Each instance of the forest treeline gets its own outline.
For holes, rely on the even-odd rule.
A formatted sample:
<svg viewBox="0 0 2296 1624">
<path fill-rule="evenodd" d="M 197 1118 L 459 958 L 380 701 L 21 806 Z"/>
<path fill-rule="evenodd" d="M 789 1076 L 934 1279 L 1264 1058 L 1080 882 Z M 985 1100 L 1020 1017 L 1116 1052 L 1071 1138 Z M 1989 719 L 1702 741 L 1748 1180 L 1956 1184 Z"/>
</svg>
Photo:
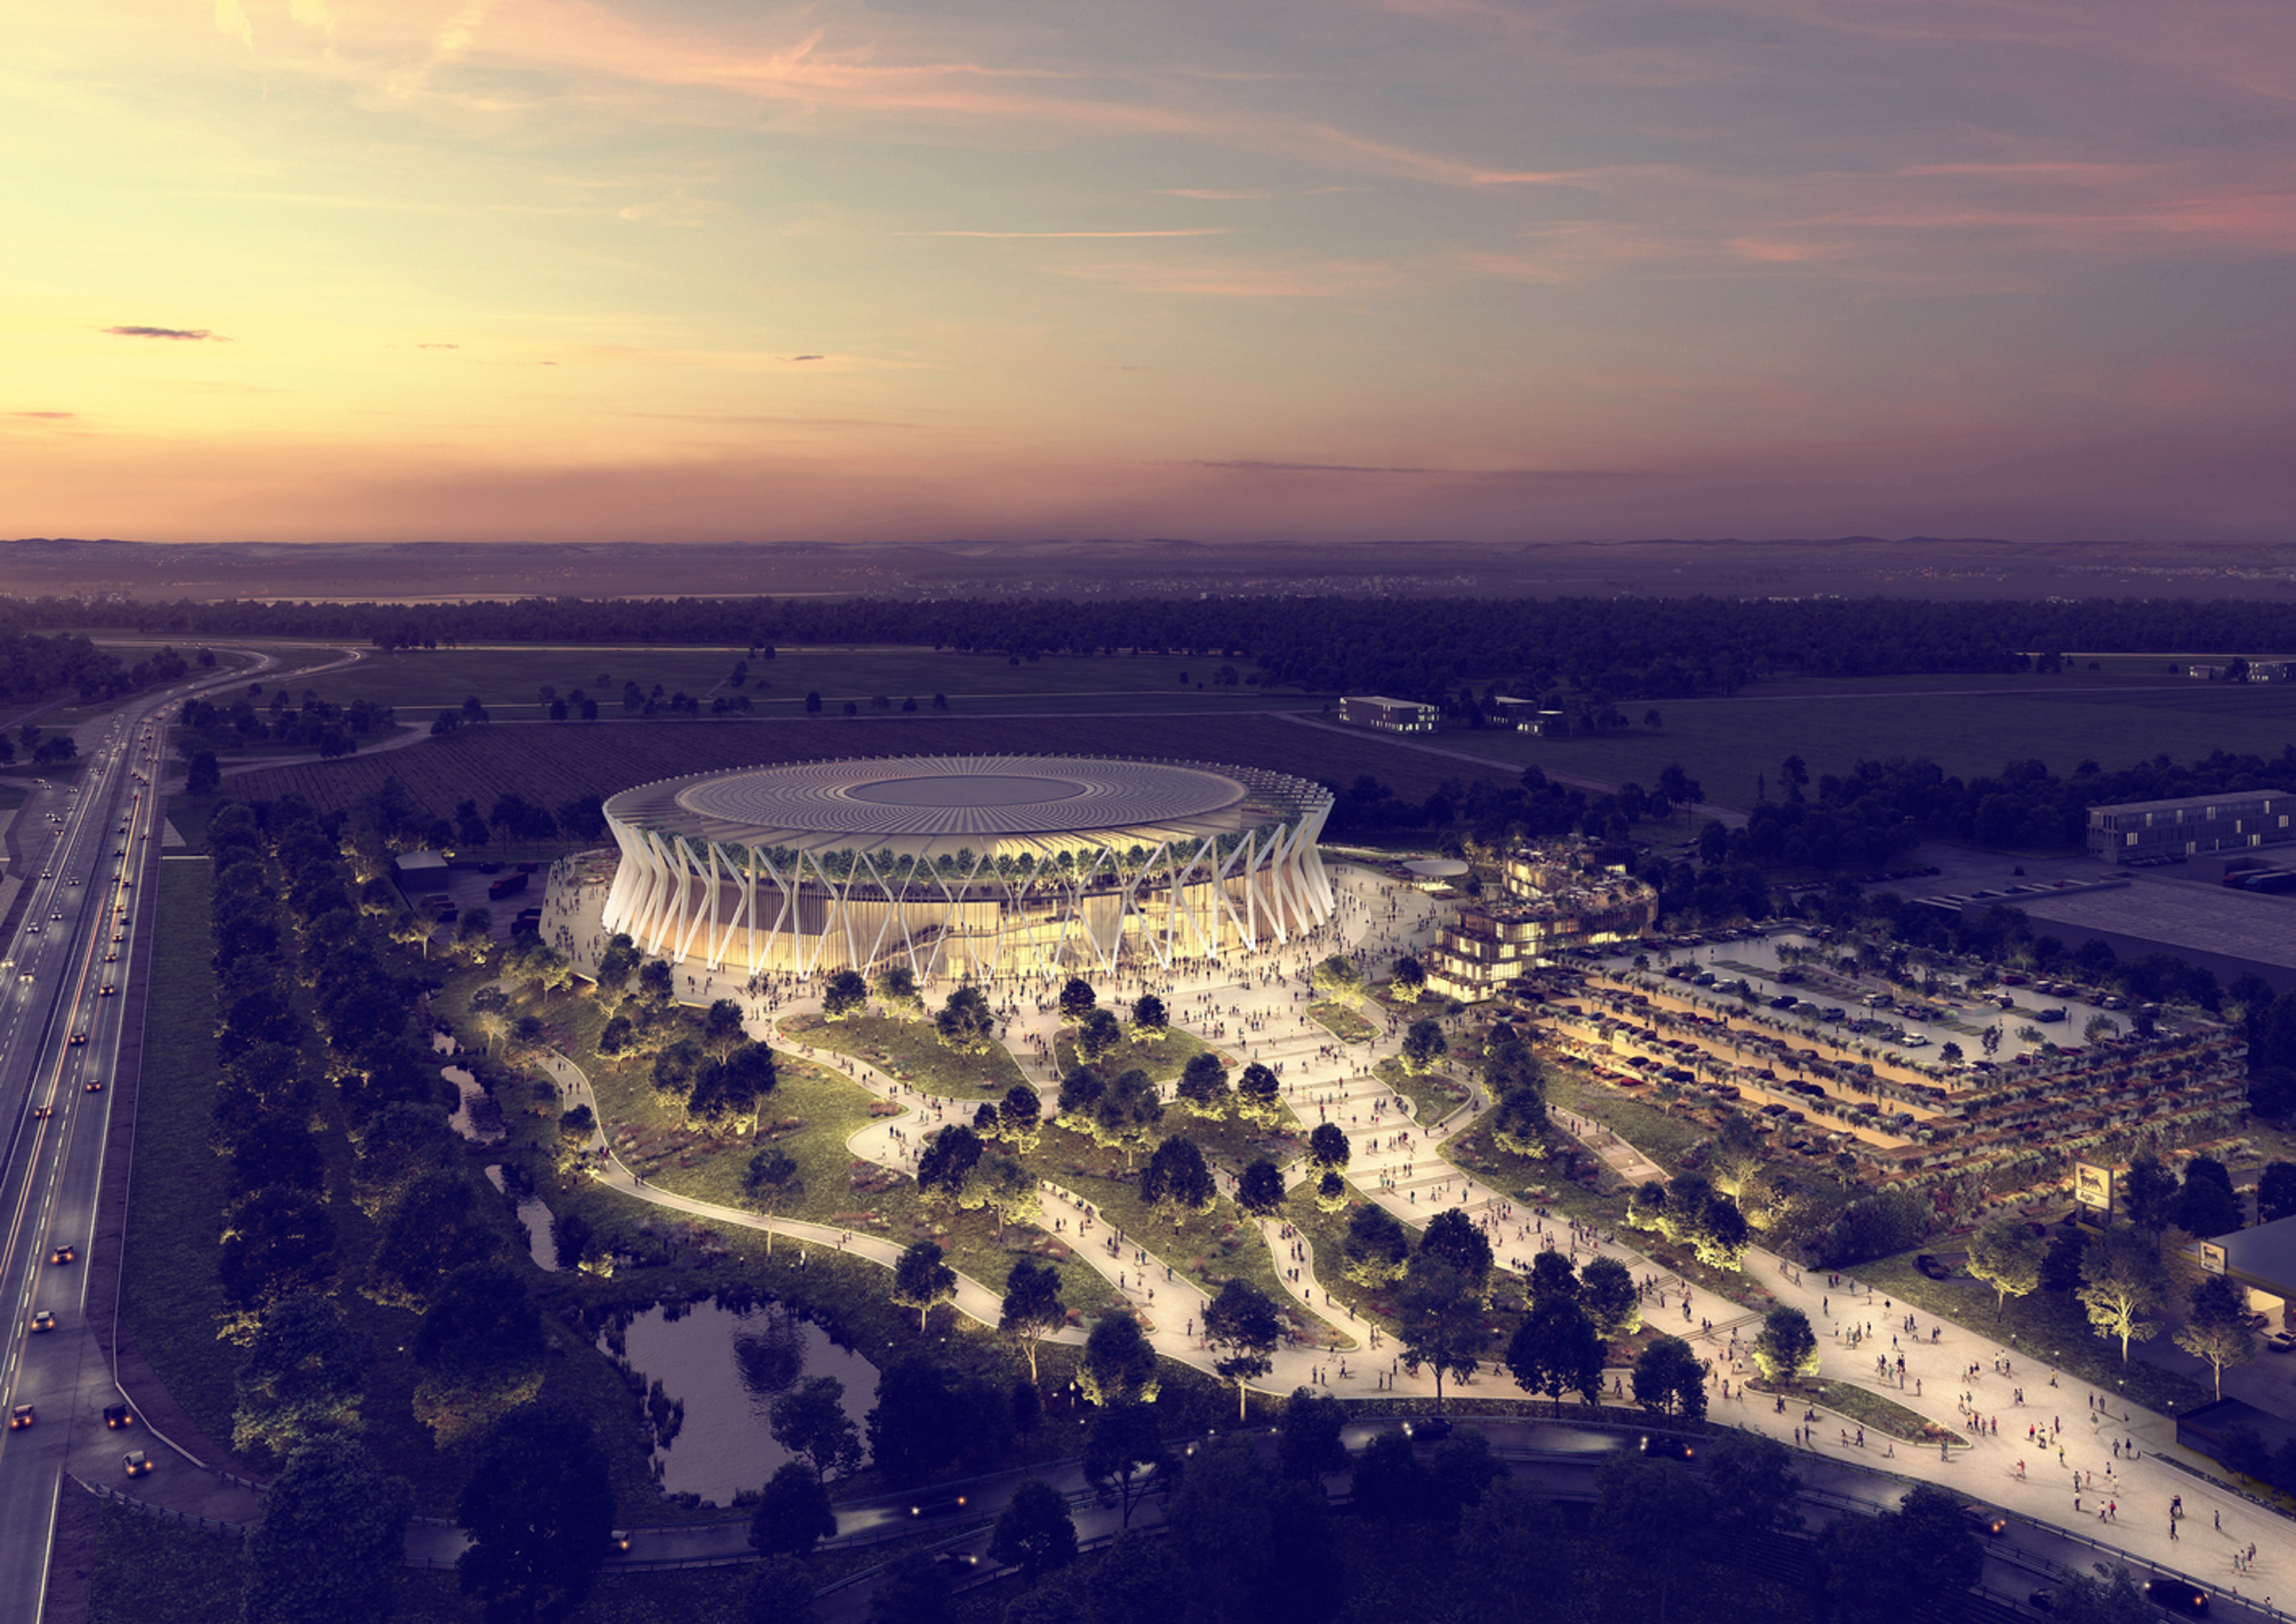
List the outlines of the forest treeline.
<svg viewBox="0 0 2296 1624">
<path fill-rule="evenodd" d="M 486 643 L 591 642 L 767 647 L 776 644 L 901 644 L 1018 657 L 1161 650 L 1254 660 L 1267 680 L 1308 687 L 1441 700 L 1461 678 L 1502 677 L 1536 692 L 1567 684 L 1635 699 L 1726 693 L 1756 677 L 1783 674 L 1831 677 L 2056 669 L 2066 653 L 2216 651 L 2250 655 L 2296 649 L 2296 605 L 2169 600 L 1952 603 L 1895 599 L 1784 600 L 1712 598 L 1394 599 L 1256 595 L 1088 600 L 824 598 L 533 599 L 434 604 L 234 602 L 152 603 L 50 597 L 0 603 L 0 627 L 26 630 L 103 626 L 187 639 L 313 636 L 404 649 Z"/>
<path fill-rule="evenodd" d="M 12 623 L 4 609 L 0 609 L 0 704 L 32 702 L 66 694 L 94 701 L 123 695 L 155 683 L 176 680 L 189 669 L 186 660 L 172 648 L 165 648 L 132 664 L 96 647 L 86 636 L 74 633 L 45 636 L 32 635 Z"/>
</svg>

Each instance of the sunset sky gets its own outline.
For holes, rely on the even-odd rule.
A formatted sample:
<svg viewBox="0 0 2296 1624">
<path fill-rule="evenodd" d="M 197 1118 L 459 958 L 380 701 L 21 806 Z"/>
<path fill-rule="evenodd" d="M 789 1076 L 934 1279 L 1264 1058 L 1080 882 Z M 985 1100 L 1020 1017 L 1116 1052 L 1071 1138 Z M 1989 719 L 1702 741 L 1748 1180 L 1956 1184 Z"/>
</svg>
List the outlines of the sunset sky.
<svg viewBox="0 0 2296 1624">
<path fill-rule="evenodd" d="M 215 540 L 1114 537 L 1535 539 L 1873 533 L 2202 540 L 2283 535 L 2296 507 L 2296 5 L 2193 0 L 1746 0 L 1741 4 L 1033 0 L 779 5 L 762 0 L 109 0 L 15 10 L 1 71 L 0 534 Z"/>
</svg>

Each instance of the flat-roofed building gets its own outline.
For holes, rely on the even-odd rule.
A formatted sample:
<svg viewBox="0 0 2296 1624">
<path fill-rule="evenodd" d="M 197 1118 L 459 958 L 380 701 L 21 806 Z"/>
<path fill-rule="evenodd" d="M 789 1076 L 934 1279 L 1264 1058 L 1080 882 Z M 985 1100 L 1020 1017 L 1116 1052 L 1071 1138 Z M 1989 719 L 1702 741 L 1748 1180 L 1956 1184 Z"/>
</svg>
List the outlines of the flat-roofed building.
<svg viewBox="0 0 2296 1624">
<path fill-rule="evenodd" d="M 2150 858 L 2176 858 L 2296 841 L 2296 793 L 2267 790 L 2097 807 L 2090 809 L 2087 844 L 2089 853 L 2121 865 Z"/>
<path fill-rule="evenodd" d="M 1530 733 L 1539 710 L 1538 701 L 1529 699 L 1508 696 L 1496 696 L 1491 702 L 1491 712 L 1495 719 L 1503 726 Z"/>
<path fill-rule="evenodd" d="M 1500 870 L 1506 899 L 1485 898 L 1464 904 L 1424 954 L 1428 988 L 1441 996 L 1471 1002 L 1488 998 L 1524 977 L 1540 959 L 1573 949 L 1636 939 L 1651 928 L 1657 912 L 1657 894 L 1646 882 L 1591 866 L 1586 848 L 1577 843 L 1547 847 L 1519 847 L 1508 854 Z"/>
<path fill-rule="evenodd" d="M 1341 699 L 1341 718 L 1343 723 L 1378 730 L 1402 733 L 1431 733 L 1436 732 L 1440 712 L 1437 706 L 1423 702 L 1375 696 L 1345 696 Z"/>
</svg>

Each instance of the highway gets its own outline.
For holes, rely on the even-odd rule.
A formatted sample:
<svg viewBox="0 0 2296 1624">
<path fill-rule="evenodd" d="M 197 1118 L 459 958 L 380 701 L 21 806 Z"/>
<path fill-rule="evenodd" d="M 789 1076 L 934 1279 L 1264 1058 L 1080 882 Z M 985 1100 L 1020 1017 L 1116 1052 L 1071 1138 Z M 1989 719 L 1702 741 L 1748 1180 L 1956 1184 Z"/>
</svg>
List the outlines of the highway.
<svg viewBox="0 0 2296 1624">
<path fill-rule="evenodd" d="M 130 700 L 110 718 L 78 729 L 84 763 L 72 783 L 36 793 L 19 814 L 27 905 L 0 964 L 0 1407 L 13 1422 L 29 1406 L 29 1423 L 0 1431 L 0 1621 L 37 1620 L 45 1603 L 53 1527 L 67 1467 L 125 1487 L 123 1451 L 155 1443 L 146 1430 L 106 1434 L 103 1409 L 121 1400 L 86 1316 L 94 1229 L 113 1095 L 109 1086 L 142 996 L 127 997 L 130 980 L 146 970 L 134 960 L 163 824 L 159 791 L 166 713 L 193 692 L 242 681 L 274 663 L 267 658 Z M 53 1329 L 37 1329 L 35 1316 L 53 1316 Z"/>
</svg>

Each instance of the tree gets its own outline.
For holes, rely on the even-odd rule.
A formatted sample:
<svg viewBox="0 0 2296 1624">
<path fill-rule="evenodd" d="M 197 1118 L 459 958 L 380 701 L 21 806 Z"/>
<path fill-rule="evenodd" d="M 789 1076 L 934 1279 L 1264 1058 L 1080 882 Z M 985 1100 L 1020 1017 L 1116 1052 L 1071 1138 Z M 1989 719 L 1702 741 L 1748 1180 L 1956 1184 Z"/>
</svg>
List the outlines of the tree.
<svg viewBox="0 0 2296 1624">
<path fill-rule="evenodd" d="M 1096 994 L 1091 985 L 1080 978 L 1071 978 L 1063 986 L 1058 998 L 1059 1017 L 1065 1025 L 1080 1025 L 1089 1018 L 1097 1006 Z"/>
<path fill-rule="evenodd" d="M 997 1563 L 1018 1570 L 1032 1587 L 1045 1574 L 1075 1562 L 1078 1553 L 1077 1532 L 1063 1495 L 1042 1480 L 1031 1479 L 1020 1485 L 996 1521 L 987 1554 Z"/>
<path fill-rule="evenodd" d="M 1493 1484 L 1478 1505 L 1464 1512 L 1454 1544 L 1462 1607 L 1458 1616 L 1500 1624 L 1542 1624 L 1553 1618 L 1571 1616 L 1569 1606 L 1575 1587 L 1577 1550 L 1554 1505 L 1518 1482 L 1502 1481 Z"/>
<path fill-rule="evenodd" d="M 1319 1170 L 1334 1172 L 1345 1169 L 1351 1157 L 1351 1148 L 1346 1132 L 1336 1124 L 1325 1122 L 1318 1124 L 1309 1136 L 1308 1154 L 1311 1164 Z"/>
<path fill-rule="evenodd" d="M 1791 1532 L 1801 1527 L 1802 1519 L 1795 1505 L 1802 1486 L 1792 1467 L 1791 1452 L 1778 1440 L 1733 1428 L 1718 1428 L 1706 1453 L 1706 1481 L 1712 1498 L 1716 1530 L 1734 1543 L 1773 1532 Z"/>
<path fill-rule="evenodd" d="M 1608 1571 L 1615 1578 L 1648 1586 L 1654 1594 L 1657 1624 L 1665 1624 L 1670 1596 L 1677 1587 L 1693 1578 L 1710 1548 L 1711 1501 L 1705 1489 L 1677 1461 L 1618 1453 L 1598 1469 L 1599 1502 L 1597 1518 L 1601 1539 L 1609 1554 Z"/>
<path fill-rule="evenodd" d="M 1121 1527 L 1128 1530 L 1129 1513 L 1160 1477 L 1168 1480 L 1177 1469 L 1177 1461 L 1166 1453 L 1152 1410 L 1144 1403 L 1123 1402 L 1099 1408 L 1091 1420 L 1080 1465 L 1087 1480 L 1095 1485 L 1103 1504 L 1119 1506 Z"/>
<path fill-rule="evenodd" d="M 1802 1310 L 1782 1307 L 1768 1310 L 1753 1346 L 1753 1359 L 1765 1379 L 1773 1382 L 1791 1384 L 1816 1372 L 1820 1359 L 1813 1329 Z"/>
<path fill-rule="evenodd" d="M 1448 1208 L 1431 1219 L 1422 1234 L 1412 1267 L 1414 1274 L 1424 1263 L 1440 1263 L 1460 1273 L 1479 1302 L 1486 1297 L 1494 1259 L 1489 1241 L 1463 1210 Z"/>
<path fill-rule="evenodd" d="M 942 1009 L 934 1017 L 936 1033 L 944 1046 L 963 1054 L 987 1054 L 995 1046 L 996 1017 L 984 994 L 976 987 L 962 986 L 952 990 Z"/>
<path fill-rule="evenodd" d="M 1354 1005 L 1362 997 L 1362 976 L 1356 965 L 1343 956 L 1334 955 L 1317 964 L 1310 974 L 1313 987 L 1328 999 L 1345 1005 Z"/>
<path fill-rule="evenodd" d="M 1660 1336 L 1644 1349 L 1631 1370 L 1631 1387 L 1636 1402 L 1648 1412 L 1697 1420 L 1705 1415 L 1707 1364 L 1697 1359 L 1688 1343 L 1677 1337 Z"/>
<path fill-rule="evenodd" d="M 2265 1164 L 2259 1175 L 2257 1189 L 2259 1222 L 2267 1223 L 2296 1215 L 2296 1164 L 2274 1160 Z"/>
<path fill-rule="evenodd" d="M 873 982 L 873 990 L 882 1004 L 904 1018 L 914 1019 L 922 1015 L 923 1008 L 922 997 L 914 974 L 907 964 L 892 964 L 881 970 Z"/>
<path fill-rule="evenodd" d="M 1041 1193 L 1039 1181 L 1028 1167 L 1015 1157 L 991 1152 L 977 1161 L 958 1196 L 958 1205 L 966 1210 L 988 1210 L 996 1217 L 998 1241 L 1006 1224 L 1031 1221 L 1038 1211 Z"/>
<path fill-rule="evenodd" d="M 1015 1259 L 1008 1275 L 999 1317 L 999 1331 L 1020 1341 L 1028 1356 L 1032 1383 L 1038 1379 L 1037 1344 L 1067 1326 L 1067 1311 L 1061 1297 L 1061 1280 L 1057 1270 L 1049 1264 L 1039 1264 L 1025 1257 Z"/>
<path fill-rule="evenodd" d="M 1565 1390 L 1577 1392 L 1590 1406 L 1600 1401 L 1607 1349 L 1587 1314 L 1570 1297 L 1550 1295 L 1534 1299 L 1530 1312 L 1523 1318 L 1510 1343 L 1505 1363 L 1518 1385 L 1526 1391 L 1546 1393 L 1559 1418 L 1561 1397 Z"/>
<path fill-rule="evenodd" d="M 1246 1415 L 1247 1383 L 1272 1369 L 1272 1356 L 1283 1334 L 1283 1324 L 1274 1303 L 1253 1285 L 1240 1277 L 1226 1281 L 1217 1297 L 1205 1306 L 1202 1320 L 1204 1339 L 1215 1352 L 1214 1371 L 1237 1383 L 1240 1422 Z"/>
<path fill-rule="evenodd" d="M 1468 1275 L 1441 1258 L 1427 1254 L 1423 1238 L 1422 1252 L 1413 1262 L 1397 1297 L 1396 1321 L 1405 1366 L 1415 1376 L 1423 1364 L 1431 1369 L 1436 1383 L 1436 1414 L 1440 1415 L 1445 1378 L 1464 1378 L 1476 1371 L 1488 1335 L 1483 1325 L 1480 1296 Z"/>
<path fill-rule="evenodd" d="M 1177 1097 L 1183 1106 L 1198 1116 L 1215 1120 L 1226 1117 L 1233 1103 L 1227 1071 L 1216 1053 L 1206 1049 L 1191 1057 L 1185 1065 L 1177 1088 Z"/>
<path fill-rule="evenodd" d="M 329 1292 L 335 1279 L 336 1226 L 320 1198 L 302 1191 L 275 1187 L 258 1190 L 235 1204 L 226 1216 L 217 1273 L 226 1301 L 235 1314 L 230 1327 L 241 1340 L 251 1333 L 265 1314 L 288 1295 L 299 1292 Z"/>
<path fill-rule="evenodd" d="M 1111 1012 L 1096 1008 L 1088 1013 L 1077 1029 L 1074 1042 L 1078 1054 L 1088 1063 L 1096 1063 L 1115 1051 L 1125 1040 L 1121 1024 Z"/>
<path fill-rule="evenodd" d="M 609 1464 L 586 1422 L 556 1407 L 529 1406 L 511 1413 L 479 1445 L 471 1473 L 457 1501 L 456 1518 L 472 1542 L 456 1562 L 462 1592 L 480 1600 L 488 1624 L 552 1624 L 572 1614 L 586 1598 L 603 1562 L 616 1512 Z"/>
<path fill-rule="evenodd" d="M 2070 1571 L 2060 1576 L 2052 1602 L 2052 1615 L 2068 1624 L 2158 1624 L 2161 1614 L 2126 1566 L 2099 1562 L 2095 1565 L 2095 1577 Z"/>
<path fill-rule="evenodd" d="M 876 1404 L 865 1420 L 871 1458 L 890 1484 L 909 1484 L 961 1464 L 979 1469 L 994 1461 L 1009 1447 L 1014 1419 L 1008 1392 L 985 1381 L 964 1376 L 928 1359 L 912 1356 L 897 1360 L 880 1373 Z"/>
<path fill-rule="evenodd" d="M 1334 1214 L 1343 1210 L 1349 1203 L 1349 1198 L 1345 1182 L 1337 1170 L 1324 1170 L 1316 1181 L 1316 1205 L 1324 1213 Z"/>
<path fill-rule="evenodd" d="M 1106 1409 L 1154 1402 L 1159 1388 L 1154 1351 L 1136 1317 L 1120 1311 L 1107 1314 L 1095 1322 L 1088 1334 L 1077 1379 L 1087 1400 Z"/>
<path fill-rule="evenodd" d="M 1243 1440 L 1233 1439 L 1198 1448 L 1167 1513 L 1171 1564 L 1186 1576 L 1191 1613 L 1213 1623 L 1264 1620 L 1269 1624 L 1315 1624 L 1338 1610 L 1343 1574 L 1334 1546 L 1327 1499 L 1320 1485 L 1281 1481 L 1260 1453 Z"/>
<path fill-rule="evenodd" d="M 412 1496 L 406 1482 L 385 1477 L 365 1448 L 346 1437 L 317 1437 L 295 1448 L 265 1497 L 263 1519 L 246 1535 L 245 1619 L 248 1624 L 379 1624 L 392 1613 Z"/>
<path fill-rule="evenodd" d="M 1573 1265 L 1564 1254 L 1549 1248 L 1542 1251 L 1534 1258 L 1528 1284 L 1529 1293 L 1534 1303 L 1549 1298 L 1557 1298 L 1576 1302 L 1579 1287 Z"/>
<path fill-rule="evenodd" d="M 865 1624 L 948 1624 L 951 1617 L 947 1583 L 930 1554 L 921 1551 L 909 1553 L 891 1562 L 872 1595 Z M 856 709 L 849 701 L 846 709 L 849 714 Z"/>
<path fill-rule="evenodd" d="M 1285 1197 L 1285 1187 L 1281 1171 L 1272 1161 L 1261 1157 L 1247 1165 L 1240 1177 L 1235 1199 L 1238 1206 L 1248 1215 L 1257 1218 L 1271 1217 L 1280 1210 Z"/>
<path fill-rule="evenodd" d="M 1168 1011 L 1161 999 L 1153 994 L 1143 993 L 1132 1005 L 1132 1023 L 1136 1037 L 1141 1040 L 1153 1042 L 1162 1040 L 1168 1029 Z"/>
<path fill-rule="evenodd" d="M 266 1316 L 251 1340 L 234 1381 L 234 1448 L 261 1459 L 283 1460 L 301 1446 L 324 1436 L 357 1431 L 373 1348 L 368 1340 L 351 1330 L 341 1310 L 331 1299 L 300 1291 L 283 1298 Z"/>
<path fill-rule="evenodd" d="M 823 1014 L 830 1021 L 842 1021 L 865 1011 L 869 995 L 868 984 L 857 971 L 847 969 L 835 972 L 824 985 L 823 995 Z"/>
<path fill-rule="evenodd" d="M 1023 1082 L 1009 1087 L 998 1107 L 996 1136 L 1016 1152 L 1024 1154 L 1036 1148 L 1041 1138 L 1042 1102 L 1036 1090 Z"/>
<path fill-rule="evenodd" d="M 863 1455 L 857 1428 L 844 1410 L 844 1384 L 832 1376 L 811 1376 L 775 1398 L 768 1410 L 771 1434 L 783 1448 L 809 1464 L 816 1475 L 825 1480 L 832 1473 L 849 1475 L 859 1468 Z"/>
<path fill-rule="evenodd" d="M 530 1400 L 540 1390 L 547 1349 L 539 1310 L 530 1300 L 522 1279 L 496 1262 L 464 1264 L 449 1274 L 432 1294 L 413 1343 L 414 1360 L 422 1373 L 414 1392 L 414 1408 L 440 1448 L 455 1447 Z"/>
<path fill-rule="evenodd" d="M 1359 1515 L 1390 1522 L 1417 1520 L 1428 1510 L 1431 1499 L 1427 1473 L 1419 1462 L 1407 1436 L 1398 1428 L 1388 1428 L 1373 1436 L 1357 1456 L 1352 1465 L 1350 1490 L 1354 1508 Z"/>
<path fill-rule="evenodd" d="M 1900 1617 L 1923 1603 L 1949 1600 L 1977 1581 L 1984 1557 L 1963 1507 L 1963 1497 L 1931 1484 L 1920 1484 L 1907 1493 L 1896 1511 L 1870 1518 L 1851 1516 L 1834 1522 L 1819 1543 L 1828 1566 L 1828 1589 L 1837 1615 L 1848 1624 L 1876 1624 Z"/>
<path fill-rule="evenodd" d="M 1239 1116 L 1264 1126 L 1273 1123 L 1282 1112 L 1280 1079 L 1271 1069 L 1259 1062 L 1252 1062 L 1245 1067 L 1237 1082 L 1235 1109 Z"/>
<path fill-rule="evenodd" d="M 1412 1075 L 1423 1075 L 1436 1069 L 1448 1052 L 1448 1045 L 1439 1023 L 1431 1019 L 1420 1019 L 1410 1022 L 1399 1050 L 1404 1069 Z"/>
<path fill-rule="evenodd" d="M 1972 1237 L 1967 1259 L 1967 1271 L 1980 1282 L 1994 1286 L 1997 1292 L 1997 1321 L 2000 1318 L 2008 1296 L 2026 1296 L 2039 1286 L 2046 1243 L 2023 1219 L 2005 1214 L 1988 1222 Z"/>
<path fill-rule="evenodd" d="M 2210 1158 L 2196 1157 L 2188 1164 L 2185 1177 L 2170 1206 L 2169 1223 L 2197 1237 L 2206 1238 L 2227 1234 L 2242 1226 L 2243 1211 L 2221 1164 Z M 2214 1170 L 2215 1177 L 2194 1170 L 2203 1163 Z"/>
<path fill-rule="evenodd" d="M 1416 1001 L 1422 995 L 1425 986 L 1425 972 L 1423 964 L 1414 956 L 1405 955 L 1394 960 L 1390 978 L 1390 990 L 1397 998 Z"/>
<path fill-rule="evenodd" d="M 1211 1169 L 1199 1146 L 1184 1136 L 1175 1135 L 1160 1142 L 1140 1175 L 1141 1201 L 1169 1218 L 1177 1228 L 1190 1216 L 1210 1211 L 1218 1200 Z"/>
<path fill-rule="evenodd" d="M 2178 1185 L 2174 1175 L 2150 1152 L 2133 1157 L 2125 1173 L 2115 1181 L 2115 1197 L 2121 1211 L 2133 1225 L 2157 1234 L 2167 1226 Z"/>
<path fill-rule="evenodd" d="M 710 1005 L 703 1015 L 701 1044 L 704 1051 L 722 1063 L 736 1046 L 747 1041 L 740 1006 L 730 999 L 718 999 Z"/>
<path fill-rule="evenodd" d="M 985 1152 L 980 1138 L 970 1127 L 954 1123 L 937 1130 L 924 1141 L 915 1173 L 920 1192 L 929 1199 L 955 1203 L 960 1200 L 968 1180 Z"/>
<path fill-rule="evenodd" d="M 736 1617 L 739 1624 L 816 1624 L 814 1579 L 805 1566 L 791 1556 L 770 1557 L 754 1565 L 742 1594 Z"/>
<path fill-rule="evenodd" d="M 1134 1067 L 1122 1072 L 1107 1085 L 1095 1106 L 1092 1120 L 1092 1136 L 1098 1144 L 1124 1150 L 1129 1169 L 1141 1141 L 1162 1120 L 1163 1108 L 1159 1091 L 1145 1071 Z"/>
<path fill-rule="evenodd" d="M 1310 1483 L 1346 1468 L 1349 1459 L 1342 1435 L 1349 1418 L 1344 1406 L 1333 1394 L 1318 1393 L 1305 1386 L 1295 1389 L 1286 1400 L 1280 1416 L 1279 1459 L 1284 1476 Z"/>
<path fill-rule="evenodd" d="M 1630 1335 L 1641 1327 L 1640 1300 L 1628 1268 L 1616 1259 L 1596 1255 L 1580 1270 L 1578 1303 L 1593 1322 L 1598 1333 L 1607 1340 Z"/>
<path fill-rule="evenodd" d="M 2193 1291 L 2189 1319 L 2174 1335 L 2175 1345 L 2211 1366 L 2218 1399 L 2222 1399 L 2221 1375 L 2226 1367 L 2246 1362 L 2254 1356 L 2255 1341 L 2244 1292 L 2225 1275 L 2210 1275 Z"/>
<path fill-rule="evenodd" d="M 800 1164 L 777 1144 L 767 1144 L 756 1151 L 749 1161 L 742 1177 L 742 1194 L 750 1205 L 769 1219 L 802 1201 L 806 1191 Z M 767 1256 L 772 1252 L 773 1231 L 769 1222 L 766 1231 Z"/>
<path fill-rule="evenodd" d="M 2082 1284 L 2075 1295 L 2086 1308 L 2090 1323 L 2101 1337 L 2119 1340 L 2124 1364 L 2131 1340 L 2148 1340 L 2159 1328 L 2145 1317 L 2159 1309 L 2168 1283 L 2156 1237 L 2132 1226 L 2112 1228 L 2092 1241 L 2083 1256 L 2080 1269 Z"/>
<path fill-rule="evenodd" d="M 906 1249 L 896 1264 L 890 1300 L 899 1305 L 919 1310 L 921 1332 L 926 1327 L 931 1307 L 954 1297 L 957 1284 L 956 1274 L 943 1261 L 943 1251 L 936 1243 L 922 1242 Z"/>
<path fill-rule="evenodd" d="M 1342 1275 L 1373 1290 L 1388 1284 L 1403 1274 L 1409 1254 L 1409 1236 L 1400 1221 L 1376 1202 L 1364 1202 L 1350 1213 L 1341 1249 Z"/>
<path fill-rule="evenodd" d="M 783 1464 L 763 1487 L 752 1513 L 748 1543 L 761 1554 L 799 1556 L 808 1554 L 819 1541 L 834 1537 L 837 1530 L 835 1515 L 818 1472 L 803 1462 L 792 1460 Z"/>
</svg>

